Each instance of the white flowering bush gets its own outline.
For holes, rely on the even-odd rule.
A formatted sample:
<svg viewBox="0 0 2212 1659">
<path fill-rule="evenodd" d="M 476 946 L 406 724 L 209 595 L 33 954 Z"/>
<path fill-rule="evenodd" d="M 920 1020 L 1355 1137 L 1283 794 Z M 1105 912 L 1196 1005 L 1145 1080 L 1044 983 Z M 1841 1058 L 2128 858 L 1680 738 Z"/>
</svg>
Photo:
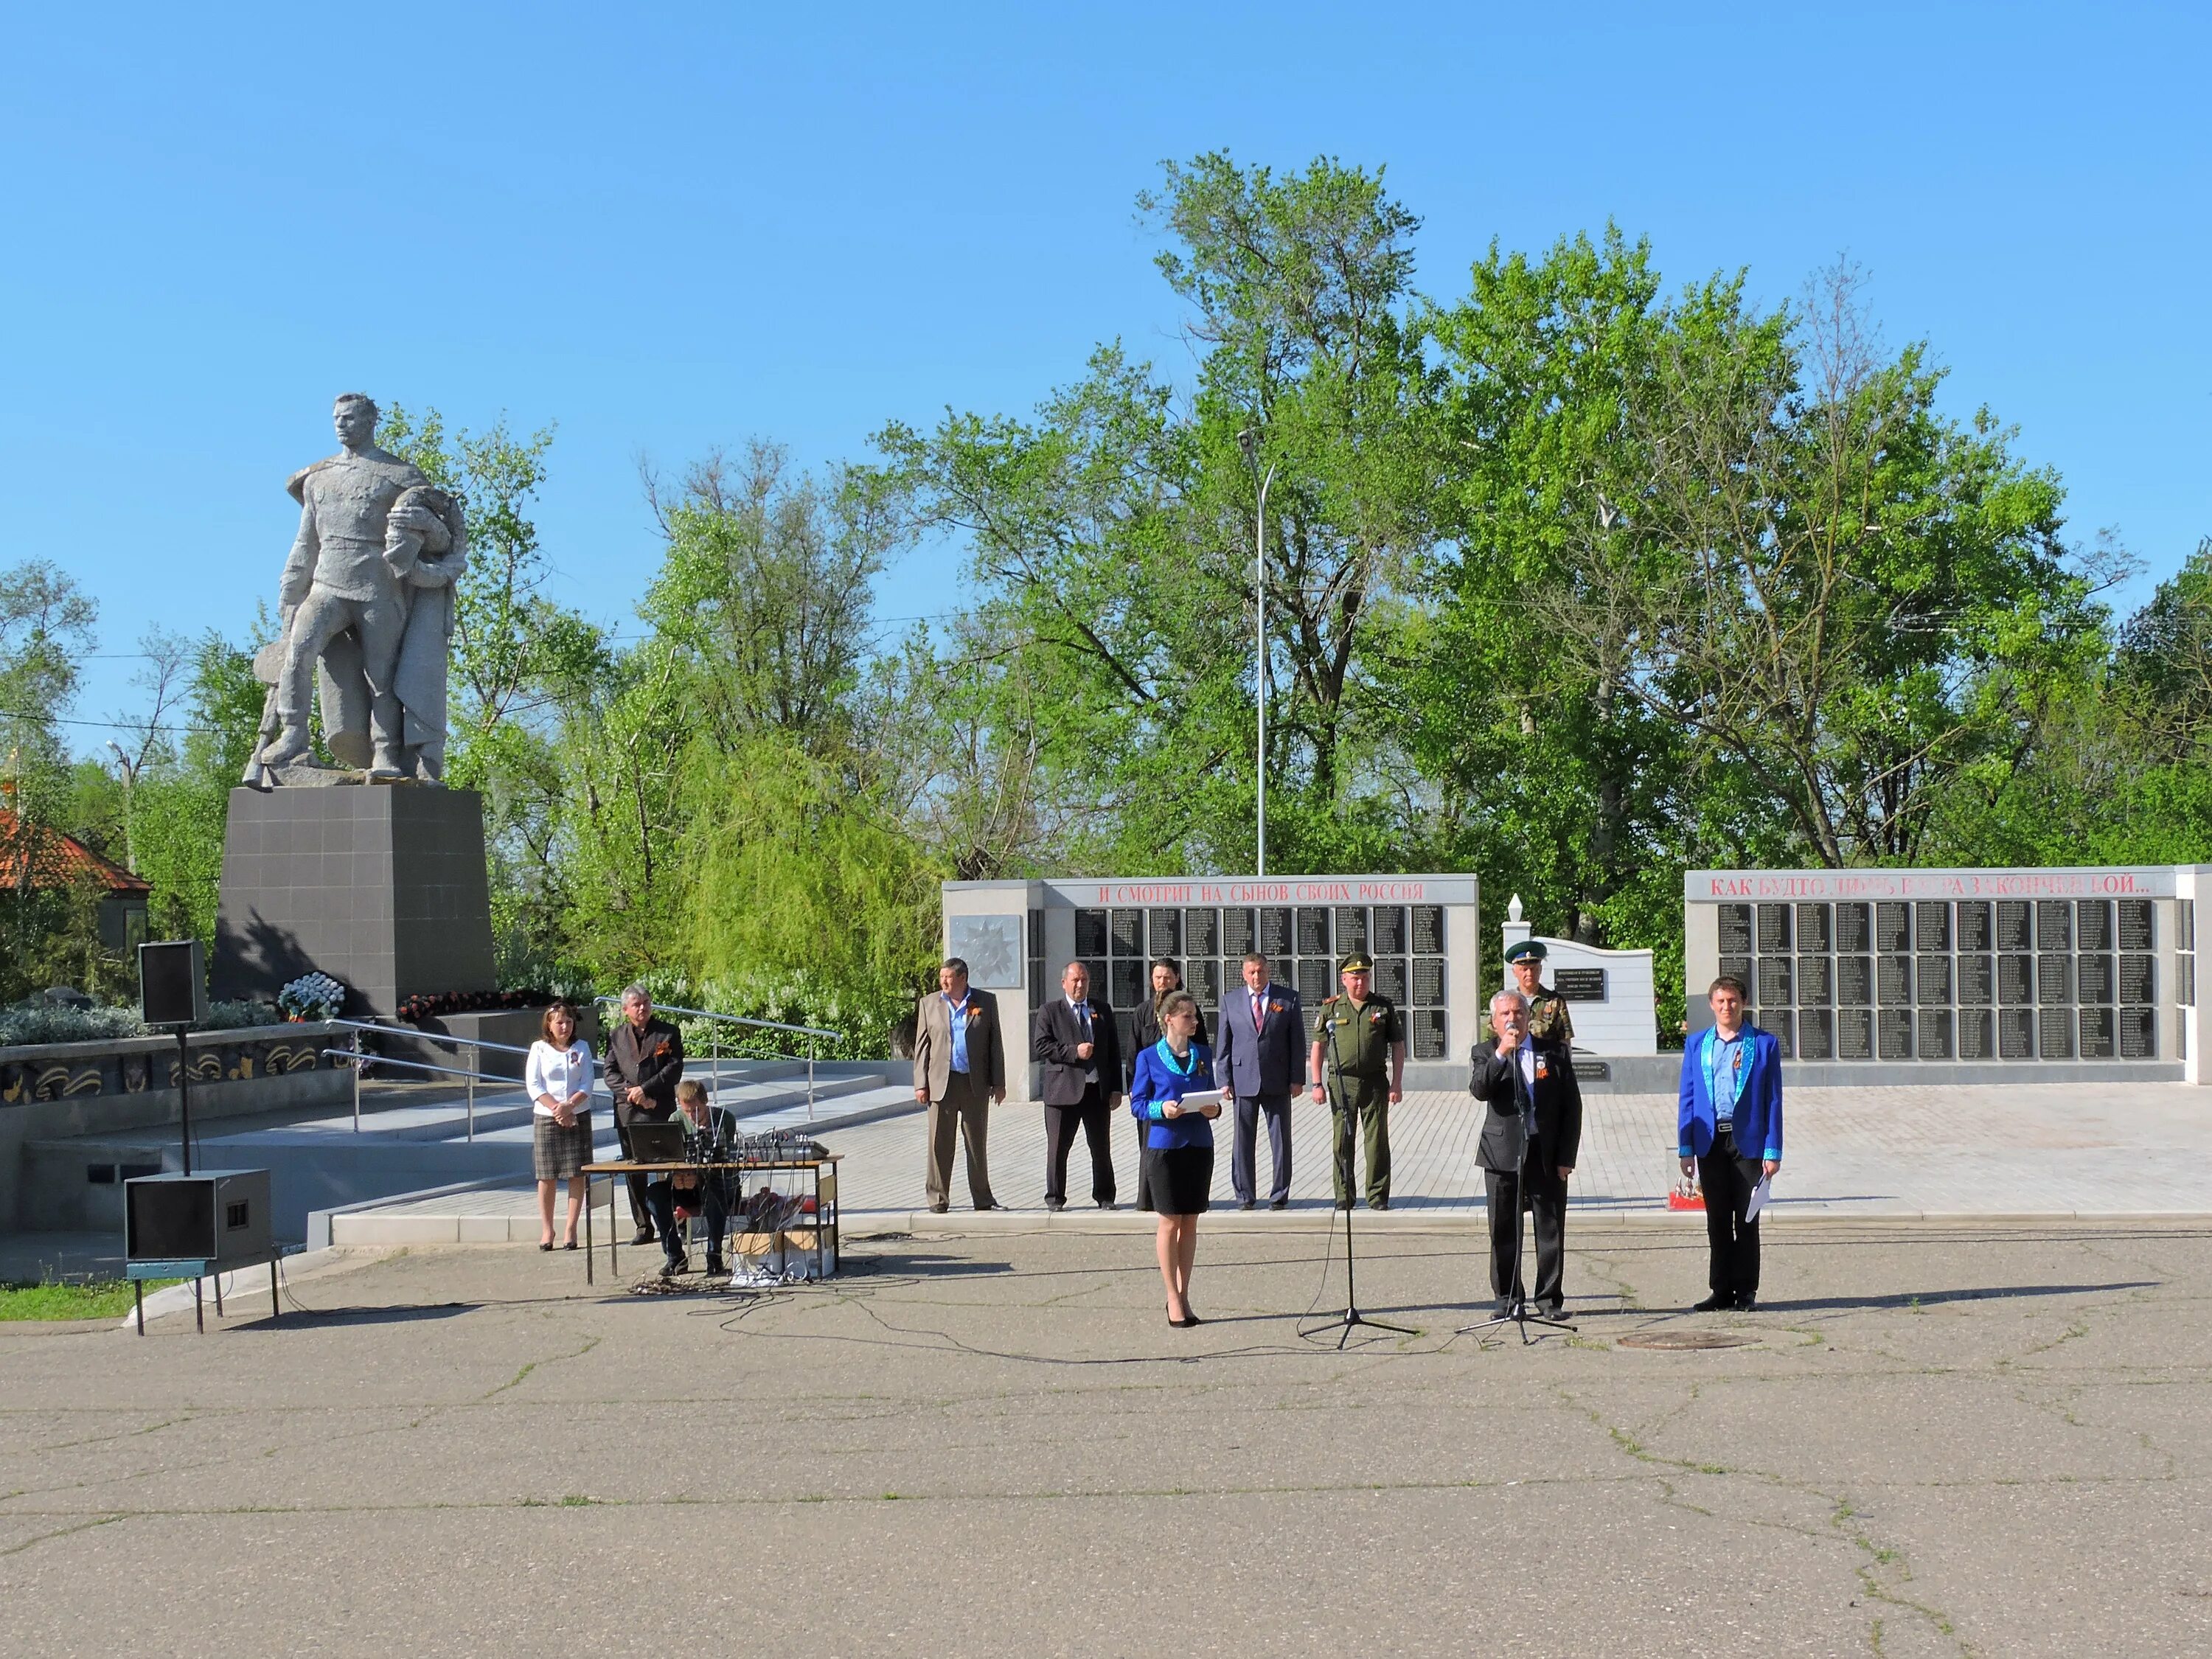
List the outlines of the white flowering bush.
<svg viewBox="0 0 2212 1659">
<path fill-rule="evenodd" d="M 311 972 L 283 986 L 277 994 L 277 1005 L 289 1018 L 297 1021 L 328 1020 L 338 1017 L 347 995 L 346 987 L 331 976 L 320 972 Z"/>
</svg>

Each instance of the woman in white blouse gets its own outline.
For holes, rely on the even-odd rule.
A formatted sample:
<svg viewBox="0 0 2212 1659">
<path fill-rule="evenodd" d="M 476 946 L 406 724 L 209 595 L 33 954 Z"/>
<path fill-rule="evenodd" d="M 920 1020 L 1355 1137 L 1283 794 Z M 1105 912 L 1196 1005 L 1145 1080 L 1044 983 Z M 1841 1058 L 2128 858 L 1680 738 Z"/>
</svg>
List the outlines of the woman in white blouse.
<svg viewBox="0 0 2212 1659">
<path fill-rule="evenodd" d="M 526 1085 L 533 1103 L 533 1160 L 541 1219 L 541 1252 L 553 1249 L 556 1184 L 565 1180 L 569 1189 L 564 1249 L 577 1249 L 576 1231 L 587 1188 L 581 1167 L 591 1157 L 592 1137 L 588 1101 L 596 1068 L 590 1047 L 576 1038 L 576 1014 L 569 1004 L 556 1001 L 544 1014 L 541 1039 L 532 1045 L 526 1066 Z"/>
</svg>

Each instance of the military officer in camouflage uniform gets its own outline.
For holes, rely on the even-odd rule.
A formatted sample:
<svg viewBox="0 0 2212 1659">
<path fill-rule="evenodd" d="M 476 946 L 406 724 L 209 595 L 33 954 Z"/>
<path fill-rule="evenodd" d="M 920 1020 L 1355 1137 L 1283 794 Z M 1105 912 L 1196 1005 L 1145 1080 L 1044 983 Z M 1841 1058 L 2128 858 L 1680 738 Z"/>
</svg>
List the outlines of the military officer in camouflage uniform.
<svg viewBox="0 0 2212 1659">
<path fill-rule="evenodd" d="M 1528 1004 L 1528 1035 L 1540 1041 L 1571 1048 L 1574 1034 L 1567 1001 L 1554 990 L 1545 988 L 1541 981 L 1542 966 L 1548 952 L 1541 940 L 1529 939 L 1516 942 L 1505 951 L 1505 960 L 1513 976 L 1513 983 Z"/>
<path fill-rule="evenodd" d="M 1335 1206 L 1350 1208 L 1355 1185 L 1353 1145 L 1355 1121 L 1364 1116 L 1367 1170 L 1366 1202 L 1372 1210 L 1389 1207 L 1390 1169 L 1387 1108 L 1402 1098 L 1407 1047 L 1402 1017 L 1395 1004 L 1371 991 L 1372 961 L 1365 954 L 1354 952 L 1340 965 L 1342 994 L 1323 1001 L 1316 1017 L 1309 1067 L 1312 1100 L 1333 1105 Z"/>
</svg>

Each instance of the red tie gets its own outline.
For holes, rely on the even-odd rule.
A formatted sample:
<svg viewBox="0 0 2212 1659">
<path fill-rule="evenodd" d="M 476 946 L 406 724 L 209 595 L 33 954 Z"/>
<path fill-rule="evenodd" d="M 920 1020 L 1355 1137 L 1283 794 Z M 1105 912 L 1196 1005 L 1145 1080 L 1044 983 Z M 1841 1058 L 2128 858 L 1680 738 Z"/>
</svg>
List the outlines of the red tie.
<svg viewBox="0 0 2212 1659">
<path fill-rule="evenodd" d="M 1253 1018 L 1255 1032 L 1261 1031 L 1263 1024 L 1262 994 L 1255 991 L 1253 994 L 1252 1004 Z"/>
</svg>

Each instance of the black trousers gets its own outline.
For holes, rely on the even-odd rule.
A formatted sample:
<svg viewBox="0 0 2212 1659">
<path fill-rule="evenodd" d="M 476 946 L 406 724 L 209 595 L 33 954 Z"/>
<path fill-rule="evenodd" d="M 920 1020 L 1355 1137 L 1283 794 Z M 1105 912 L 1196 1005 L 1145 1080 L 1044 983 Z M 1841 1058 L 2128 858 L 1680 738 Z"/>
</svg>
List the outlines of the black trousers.
<svg viewBox="0 0 2212 1659">
<path fill-rule="evenodd" d="M 699 1186 L 687 1199 L 687 1207 L 695 1207 L 707 1226 L 709 1262 L 719 1264 L 722 1259 L 728 1207 L 726 1176 L 710 1174 L 699 1176 Z M 675 1210 L 676 1194 L 672 1176 L 652 1178 L 646 1185 L 645 1201 L 651 1217 L 658 1227 L 665 1260 L 673 1265 L 685 1259 Z"/>
<path fill-rule="evenodd" d="M 1717 1139 L 1711 1153 L 1697 1161 L 1705 1202 L 1710 1249 L 1709 1286 L 1716 1294 L 1730 1297 L 1757 1294 L 1759 1274 L 1759 1222 L 1743 1219 L 1753 1190 L 1762 1175 L 1761 1159 L 1738 1154 L 1732 1135 L 1723 1133 Z"/>
<path fill-rule="evenodd" d="M 1556 1305 L 1563 1300 L 1564 1231 L 1567 1183 L 1559 1176 L 1556 1154 L 1540 1139 L 1529 1148 L 1526 1166 L 1528 1175 L 1527 1202 L 1533 1217 L 1536 1267 L 1534 1302 Z M 1500 1298 L 1527 1299 L 1523 1276 L 1516 1278 L 1516 1253 L 1520 1239 L 1522 1197 L 1520 1179 L 1515 1172 L 1485 1170 L 1491 1248 L 1491 1283 L 1493 1294 Z"/>
<path fill-rule="evenodd" d="M 1045 1198 L 1048 1203 L 1065 1203 L 1069 1157 L 1079 1127 L 1087 1143 L 1092 1166 L 1091 1194 L 1095 1202 L 1103 1204 L 1115 1201 L 1116 1184 L 1109 1144 L 1109 1113 L 1098 1085 L 1090 1085 L 1080 1103 L 1066 1106 L 1045 1105 L 1046 1160 Z"/>
<path fill-rule="evenodd" d="M 644 1106 L 632 1106 L 617 1094 L 614 1110 L 620 1150 L 625 1161 L 631 1158 L 629 1128 L 633 1121 L 660 1122 L 667 1121 L 674 1113 L 673 1104 L 664 1107 L 649 1100 Z M 647 1199 L 647 1177 L 642 1173 L 632 1172 L 626 1176 L 629 1202 L 635 1226 L 641 1231 L 654 1223 L 654 1212 Z"/>
<path fill-rule="evenodd" d="M 1136 1143 L 1136 1182 L 1135 1207 L 1140 1211 L 1150 1211 L 1155 1208 L 1150 1182 L 1149 1162 L 1146 1155 L 1149 1128 L 1148 1122 L 1138 1118 L 1134 1122 Z"/>
<path fill-rule="evenodd" d="M 1262 1113 L 1267 1116 L 1273 1160 L 1270 1200 L 1287 1199 L 1291 1176 L 1291 1093 L 1277 1095 L 1239 1096 L 1236 1098 L 1231 1169 L 1233 1190 L 1239 1203 L 1255 1201 L 1255 1170 L 1258 1121 Z"/>
</svg>

